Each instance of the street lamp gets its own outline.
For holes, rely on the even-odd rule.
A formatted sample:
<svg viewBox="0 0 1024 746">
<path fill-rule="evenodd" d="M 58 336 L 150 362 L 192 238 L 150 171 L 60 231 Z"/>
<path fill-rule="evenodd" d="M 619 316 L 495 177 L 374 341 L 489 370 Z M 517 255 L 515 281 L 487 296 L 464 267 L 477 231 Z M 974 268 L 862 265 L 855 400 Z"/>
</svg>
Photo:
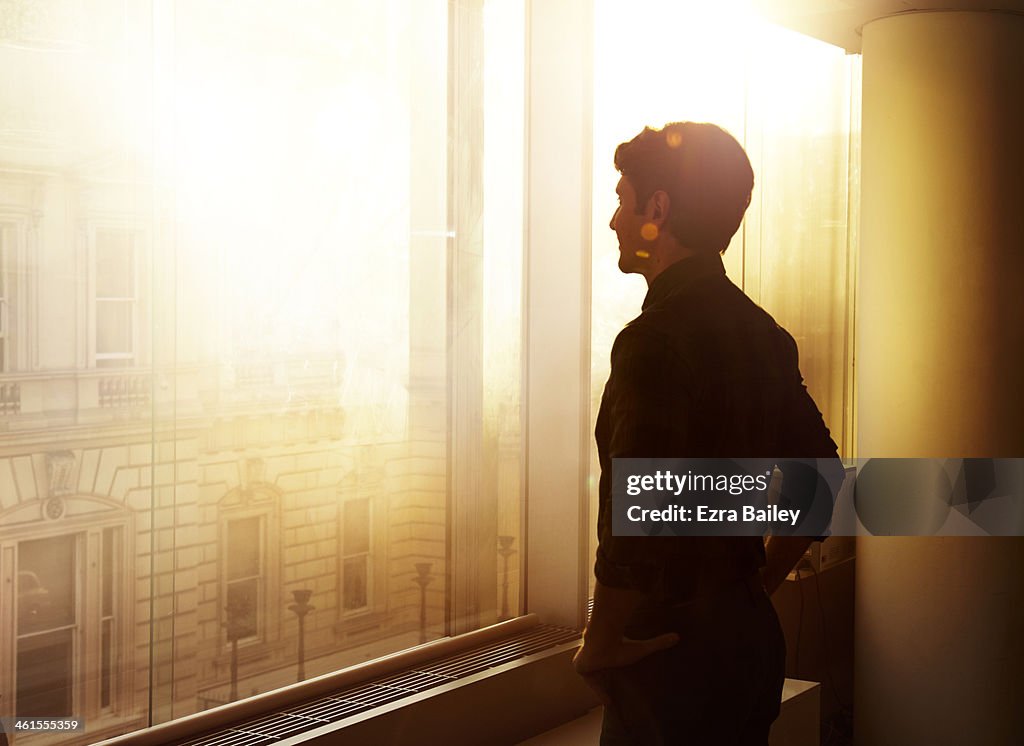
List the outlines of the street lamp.
<svg viewBox="0 0 1024 746">
<path fill-rule="evenodd" d="M 501 614 L 501 620 L 509 618 L 509 557 L 517 551 L 511 547 L 516 537 L 509 535 L 498 535 L 499 544 L 498 553 L 503 559 L 502 607 Z"/>
<path fill-rule="evenodd" d="M 414 564 L 418 575 L 412 579 L 420 587 L 420 642 L 424 644 L 427 640 L 426 627 L 426 588 L 433 579 L 430 574 L 432 563 L 428 562 L 420 562 Z"/>
<path fill-rule="evenodd" d="M 292 594 L 295 603 L 288 605 L 289 610 L 295 613 L 298 619 L 298 661 L 297 682 L 305 680 L 305 644 L 304 619 L 307 614 L 316 608 L 308 603 L 313 591 L 308 589 L 292 590 Z"/>
<path fill-rule="evenodd" d="M 251 616 L 252 603 L 248 597 L 243 595 L 230 596 L 225 608 L 226 620 L 223 625 L 226 630 L 227 638 L 231 645 L 230 670 L 230 688 L 229 701 L 236 701 L 238 697 L 238 641 L 246 629 L 245 619 Z"/>
</svg>

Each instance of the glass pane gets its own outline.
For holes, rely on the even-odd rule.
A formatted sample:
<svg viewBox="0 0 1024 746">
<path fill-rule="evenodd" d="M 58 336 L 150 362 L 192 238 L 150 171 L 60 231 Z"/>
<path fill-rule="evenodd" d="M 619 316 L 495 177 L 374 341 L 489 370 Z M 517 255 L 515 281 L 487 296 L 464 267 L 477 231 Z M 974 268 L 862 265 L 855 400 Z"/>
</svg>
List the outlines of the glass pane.
<svg viewBox="0 0 1024 746">
<path fill-rule="evenodd" d="M 67 629 L 18 640 L 17 649 L 17 690 L 16 717 L 69 717 L 77 715 L 73 712 L 74 640 L 73 631 Z"/>
<path fill-rule="evenodd" d="M 785 29 L 773 28 L 763 37 L 764 61 L 752 74 L 751 110 L 755 113 L 760 153 L 760 180 L 775 197 L 759 201 L 758 230 L 750 233 L 757 250 L 747 253 L 757 272 L 751 272 L 748 292 L 792 333 L 799 347 L 801 373 L 842 454 L 849 455 L 847 405 L 850 399 L 847 371 L 851 357 L 852 280 L 847 269 L 855 265 L 858 202 L 856 153 L 859 139 L 859 116 L 855 116 L 860 84 L 858 58 L 846 55 L 843 50 Z"/>
<path fill-rule="evenodd" d="M 369 551 L 370 541 L 369 500 L 352 500 L 346 502 L 344 507 L 343 528 L 344 543 L 342 550 L 345 555 L 357 554 Z"/>
<path fill-rule="evenodd" d="M 116 549 L 115 542 L 116 529 L 107 528 L 103 530 L 101 587 L 102 591 L 102 616 L 109 616 L 113 614 L 114 585 L 115 580 L 114 573 L 114 558 Z"/>
<path fill-rule="evenodd" d="M 241 578 L 257 576 L 261 575 L 261 535 L 260 526 L 261 520 L 258 516 L 249 518 L 230 520 L 228 524 L 228 542 L 226 554 L 227 560 L 227 577 L 229 581 Z"/>
<path fill-rule="evenodd" d="M 134 344 L 147 325 L 141 314 L 153 297 L 126 302 L 102 300 L 135 296 L 141 267 L 133 252 L 132 235 L 153 235 L 153 215 L 162 214 L 172 226 L 174 217 L 164 207 L 169 180 L 154 167 L 154 34 L 158 25 L 149 0 L 127 3 L 63 2 L 4 4 L 0 14 L 0 132 L 32 133 L 26 137 L 4 135 L 0 180 L 5 185 L 2 271 L 8 339 L 7 356 L 27 363 L 0 386 L 0 413 L 14 436 L 0 462 L 0 473 L 17 473 L 18 486 L 0 486 L 0 553 L 12 552 L 15 560 L 7 571 L 18 592 L 0 600 L 9 607 L 9 628 L 0 632 L 11 648 L 0 653 L 0 680 L 13 687 L 10 715 L 84 717 L 87 729 L 75 742 L 92 743 L 115 733 L 119 723 L 137 725 L 170 709 L 150 708 L 167 689 L 150 664 L 171 659 L 169 623 L 146 627 L 148 619 L 170 620 L 185 571 L 173 561 L 174 497 L 166 497 L 159 512 L 154 482 L 158 477 L 166 494 L 173 479 L 173 452 L 157 476 L 151 458 L 161 448 L 154 436 L 150 392 L 175 390 L 168 376 L 159 390 Z M 103 620 L 124 608 L 131 610 L 136 626 Z M 131 690 L 116 685 L 128 671 L 135 678 Z M 26 172 L 37 176 L 31 187 L 15 186 Z M 86 710 L 99 701 L 107 710 L 103 716 Z M 72 442 L 64 436 L 71 423 L 77 431 Z M 18 293 L 23 281 L 31 297 Z M 99 357 L 87 360 L 86 348 Z"/>
<path fill-rule="evenodd" d="M 101 354 L 118 353 L 131 354 L 133 347 L 132 343 L 134 303 L 130 301 L 96 301 L 96 353 Z"/>
<path fill-rule="evenodd" d="M 253 579 L 230 582 L 227 587 L 227 601 L 225 610 L 228 639 L 242 639 L 258 635 L 259 579 Z"/>
<path fill-rule="evenodd" d="M 75 534 L 58 537 L 20 542 L 18 549 L 18 635 L 76 624 L 77 571 Z"/>
<path fill-rule="evenodd" d="M 367 557 L 348 558 L 344 560 L 343 575 L 343 602 L 345 610 L 355 610 L 367 606 Z"/>
<path fill-rule="evenodd" d="M 622 327 L 639 313 L 648 286 L 640 275 L 623 276 L 617 269 L 618 245 L 608 223 L 615 208 L 615 186 L 619 178 L 612 161 L 617 144 L 630 140 L 645 126 L 660 127 L 671 121 L 709 121 L 724 127 L 743 144 L 755 169 L 755 187 L 744 221 L 722 258 L 730 279 L 788 329 L 799 343 L 802 374 L 842 452 L 846 427 L 849 305 L 846 270 L 856 239 L 857 192 L 850 187 L 857 175 L 850 155 L 860 137 L 850 104 L 860 99 L 856 55 L 736 12 L 736 8 L 686 0 L 668 4 L 655 0 L 641 0 L 628 4 L 599 0 L 595 4 L 595 23 L 591 390 L 592 431 L 609 371 L 611 345 Z M 667 95 L 660 81 L 639 79 L 621 60 L 634 55 L 656 66 L 681 71 Z M 599 468 L 596 448 L 592 442 L 590 464 L 591 557 L 596 554 Z M 743 49 L 747 52 L 722 58 L 723 48 Z M 653 27 L 647 20 L 655 14 L 664 21 Z"/>
<path fill-rule="evenodd" d="M 79 566 L 52 578 L 33 566 L 55 552 L 26 553 L 9 625 L 10 655 L 0 655 L 0 681 L 14 681 L 19 631 L 70 618 L 76 630 L 70 658 L 72 702 L 104 702 L 105 715 L 89 719 L 86 736 L 185 716 L 212 702 L 294 683 L 299 624 L 291 605 L 304 610 L 306 673 L 314 676 L 518 613 L 521 504 L 520 373 L 525 9 L 523 0 L 452 4 L 441 0 L 313 0 L 233 2 L 139 0 L 127 3 L 54 2 L 4 28 L 0 54 L 0 131 L 32 134 L 5 142 L 0 174 L 7 213 L 33 218 L 18 252 L 3 244 L 10 319 L 17 319 L 17 277 L 30 277 L 34 309 L 26 339 L 9 338 L 8 359 L 21 349 L 33 365 L 4 381 L 0 409 L 14 435 L 0 466 L 19 486 L 0 513 L 0 551 L 50 536 L 64 520 L 79 532 Z M 465 607 L 450 612 L 448 523 L 458 520 L 460 532 L 475 532 L 473 556 L 455 559 L 459 573 L 475 567 Z M 244 658 L 234 683 L 225 639 L 228 606 Z M 372 602 L 379 615 L 372 630 L 347 612 Z M 458 444 L 448 443 L 449 413 L 455 409 L 460 423 Z M 82 359 L 83 330 L 93 335 L 94 360 Z M 344 551 L 373 552 L 346 566 Z M 79 691 L 75 683 L 94 682 L 97 695 Z"/>
<path fill-rule="evenodd" d="M 528 13 L 519 0 L 487 0 L 483 5 L 483 135 L 483 264 L 482 437 L 480 461 L 480 491 L 475 497 L 481 505 L 493 505 L 497 516 L 493 525 L 477 518 L 476 523 L 497 535 L 493 558 L 476 558 L 495 575 L 493 602 L 482 601 L 483 608 L 495 607 L 494 621 L 521 614 L 522 522 L 522 484 L 521 381 L 522 269 L 524 173 L 523 153 L 518 146 L 524 139 L 522 103 L 525 99 L 524 19 Z"/>
<path fill-rule="evenodd" d="M 127 298 L 135 296 L 135 279 L 132 235 L 126 231 L 99 230 L 96 234 L 96 289 L 95 294 L 97 298 Z"/>
</svg>

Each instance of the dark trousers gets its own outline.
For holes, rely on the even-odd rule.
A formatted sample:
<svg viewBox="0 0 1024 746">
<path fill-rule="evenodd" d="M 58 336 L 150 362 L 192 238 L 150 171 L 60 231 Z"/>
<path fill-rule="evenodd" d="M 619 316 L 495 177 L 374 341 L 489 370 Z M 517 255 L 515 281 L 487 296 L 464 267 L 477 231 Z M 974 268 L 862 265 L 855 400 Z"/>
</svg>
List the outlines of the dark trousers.
<svg viewBox="0 0 1024 746">
<path fill-rule="evenodd" d="M 627 636 L 638 639 L 670 631 L 679 632 L 681 639 L 677 646 L 654 654 L 629 667 L 609 671 L 611 706 L 605 707 L 601 738 L 601 746 L 667 746 L 671 745 L 728 746 L 767 745 L 769 729 L 779 712 L 785 669 L 785 641 L 774 609 L 759 582 L 750 580 L 732 584 L 709 598 L 672 608 L 637 614 L 627 629 Z"/>
</svg>

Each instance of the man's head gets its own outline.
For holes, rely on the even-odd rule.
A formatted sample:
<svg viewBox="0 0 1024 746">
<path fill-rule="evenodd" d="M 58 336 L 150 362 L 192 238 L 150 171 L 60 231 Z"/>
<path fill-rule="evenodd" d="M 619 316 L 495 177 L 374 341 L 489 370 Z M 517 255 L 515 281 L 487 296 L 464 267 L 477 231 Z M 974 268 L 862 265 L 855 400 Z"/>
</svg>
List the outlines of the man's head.
<svg viewBox="0 0 1024 746">
<path fill-rule="evenodd" d="M 737 229 L 750 200 L 754 174 L 743 148 L 730 134 L 713 124 L 682 122 L 669 124 L 659 130 L 647 128 L 631 140 L 618 146 L 614 158 L 615 167 L 622 175 L 617 190 L 621 203 L 609 225 L 618 235 L 621 253 L 618 267 L 624 272 L 638 272 L 650 276 L 684 255 L 724 252 Z"/>
</svg>

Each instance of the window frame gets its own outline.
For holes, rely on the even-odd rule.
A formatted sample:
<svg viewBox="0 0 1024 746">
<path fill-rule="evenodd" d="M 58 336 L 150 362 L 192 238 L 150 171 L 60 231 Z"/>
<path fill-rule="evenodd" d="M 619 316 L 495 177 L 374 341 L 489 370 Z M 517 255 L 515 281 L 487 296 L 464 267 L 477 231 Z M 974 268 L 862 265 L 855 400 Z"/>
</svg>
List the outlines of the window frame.
<svg viewBox="0 0 1024 746">
<path fill-rule="evenodd" d="M 569 0 L 563 3 L 527 2 L 527 66 L 525 95 L 527 100 L 523 306 L 524 348 L 525 552 L 525 613 L 537 613 L 544 623 L 582 629 L 586 622 L 591 565 L 588 555 L 590 525 L 588 492 L 590 431 L 589 417 L 591 277 L 593 18 L 593 0 Z M 566 127 L 575 123 L 580 136 L 565 136 Z"/>
<path fill-rule="evenodd" d="M 111 506 L 104 501 L 102 507 L 106 515 L 101 517 L 94 513 L 48 521 L 42 524 L 30 521 L 20 522 L 0 532 L 0 581 L 6 585 L 16 585 L 19 545 L 23 542 L 67 536 L 75 536 L 76 580 L 76 621 L 73 634 L 72 713 L 89 721 L 99 721 L 103 727 L 133 720 L 131 710 L 135 668 L 134 663 L 133 632 L 135 627 L 133 583 L 125 579 L 126 558 L 134 555 L 134 519 L 116 506 L 117 515 L 110 516 Z M 102 554 L 105 529 L 114 529 L 117 545 L 112 570 L 114 583 L 113 606 L 113 664 L 109 706 L 102 706 L 98 670 L 95 677 L 86 661 L 99 661 L 102 651 L 102 614 L 101 581 L 96 573 L 90 573 L 89 567 L 98 567 Z M 0 682 L 11 695 L 10 710 L 15 711 L 17 693 L 17 602 L 0 607 Z M 12 509 L 23 515 L 26 505 Z M 102 501 L 82 496 L 98 505 Z"/>
<path fill-rule="evenodd" d="M 255 517 L 260 518 L 261 559 L 264 576 L 258 586 L 262 592 L 257 602 L 257 635 L 237 639 L 239 650 L 267 644 L 278 639 L 280 629 L 281 609 L 284 604 L 281 595 L 281 578 L 279 570 L 280 552 L 280 526 L 278 520 L 277 501 L 279 496 L 271 489 L 260 486 L 233 490 L 218 504 L 218 542 L 217 583 L 219 598 L 227 601 L 227 563 L 225 557 L 228 544 L 228 526 L 230 521 Z M 230 654 L 231 642 L 227 635 L 226 612 L 224 604 L 217 604 L 218 625 L 222 631 L 217 647 L 222 655 Z M 231 499 L 239 499 L 242 494 L 247 494 L 249 498 L 233 505 Z"/>
<path fill-rule="evenodd" d="M 374 502 L 372 496 L 359 495 L 355 496 L 340 498 L 338 537 L 338 614 L 340 619 L 344 620 L 369 613 L 375 610 L 374 565 L 373 557 L 376 543 L 374 539 Z M 365 551 L 350 554 L 346 551 L 344 527 L 346 506 L 356 502 L 365 502 L 367 513 L 366 523 L 367 547 Z M 355 557 L 365 557 L 365 604 L 356 608 L 347 608 L 345 604 L 345 561 Z"/>
<path fill-rule="evenodd" d="M 73 563 L 71 586 L 73 590 L 72 620 L 66 624 L 55 623 L 43 629 L 20 632 L 20 593 L 15 592 L 15 603 L 17 607 L 15 615 L 14 644 L 14 708 L 15 716 L 33 717 L 29 714 L 22 715 L 19 711 L 20 688 L 19 663 L 23 639 L 43 639 L 60 636 L 65 632 L 70 632 L 70 656 L 71 666 L 65 687 L 70 690 L 69 712 L 52 714 L 67 717 L 81 710 L 83 667 L 80 659 L 86 656 L 85 634 L 88 622 L 85 606 L 83 573 L 89 564 L 87 532 L 76 531 L 58 533 L 45 536 L 22 537 L 15 542 L 16 592 L 20 584 L 20 575 L 24 572 L 21 567 L 22 560 L 21 551 L 24 545 L 41 541 L 70 541 L 70 552 Z"/>
<path fill-rule="evenodd" d="M 87 278 L 88 290 L 87 313 L 87 367 L 115 372 L 140 366 L 146 355 L 143 330 L 145 325 L 146 311 L 142 290 L 146 282 L 144 261 L 147 255 L 148 233 L 144 228 L 128 219 L 97 219 L 89 222 L 87 229 Z M 99 235 L 104 232 L 118 232 L 127 234 L 131 239 L 132 276 L 132 295 L 104 297 L 98 295 L 98 273 Z M 119 303 L 130 304 L 131 333 L 130 338 L 131 350 L 127 352 L 99 352 L 99 303 Z M 115 363 L 111 365 L 104 365 L 108 361 Z"/>
<path fill-rule="evenodd" d="M 268 529 L 267 510 L 260 508 L 232 511 L 221 517 L 221 546 L 225 549 L 220 553 L 223 560 L 220 575 L 220 597 L 226 604 L 229 597 L 229 589 L 232 584 L 256 580 L 255 618 L 255 634 L 239 637 L 237 641 L 240 647 L 249 644 L 266 642 L 266 636 L 268 591 L 267 586 L 267 535 Z M 257 575 L 233 579 L 229 577 L 227 556 L 232 550 L 231 543 L 232 523 L 239 523 L 256 518 L 258 552 Z M 225 618 L 224 630 L 226 645 L 230 647 L 231 642 Z M 219 611 L 226 615 L 226 611 L 223 604 Z"/>
<path fill-rule="evenodd" d="M 100 666 L 99 703 L 101 713 L 116 714 L 123 701 L 123 695 L 116 696 L 121 677 L 115 674 L 124 664 L 125 657 L 117 644 L 118 637 L 123 635 L 123 621 L 116 612 L 125 591 L 125 560 L 124 549 L 126 541 L 125 528 L 118 526 L 104 526 L 99 530 L 100 542 L 100 586 L 99 617 L 100 637 L 99 656 L 101 660 Z M 111 672 L 110 697 L 110 704 L 104 706 L 103 699 L 103 628 L 109 616 L 112 642 L 110 668 Z M 104 562 L 109 552 L 111 563 L 111 614 L 107 614 L 104 608 Z M 111 531 L 109 543 L 107 536 L 107 531 Z M 123 579 L 119 584 L 117 578 Z"/>
<path fill-rule="evenodd" d="M 18 211 L 0 210 L 0 348 L 0 374 L 15 372 L 28 369 L 30 364 L 28 343 L 30 323 L 29 314 L 34 314 L 29 295 L 35 280 L 35 275 L 18 269 L 27 267 L 26 256 L 31 249 L 26 247 L 35 237 L 35 218 Z"/>
</svg>

